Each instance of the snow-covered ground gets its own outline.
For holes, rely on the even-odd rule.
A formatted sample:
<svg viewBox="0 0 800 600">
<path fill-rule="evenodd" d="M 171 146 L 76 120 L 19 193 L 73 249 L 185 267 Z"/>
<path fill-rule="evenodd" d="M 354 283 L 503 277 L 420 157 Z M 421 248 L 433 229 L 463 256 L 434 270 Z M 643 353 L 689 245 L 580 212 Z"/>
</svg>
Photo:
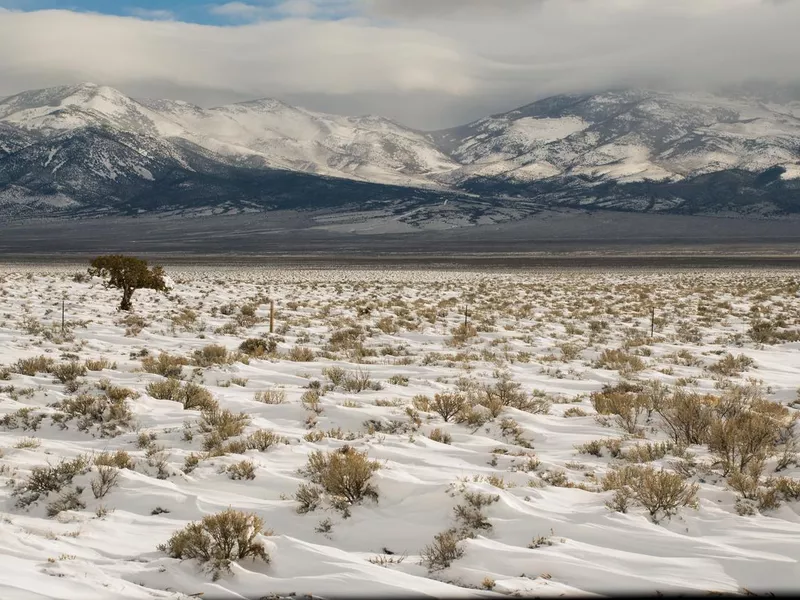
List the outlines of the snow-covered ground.
<svg viewBox="0 0 800 600">
<path fill-rule="evenodd" d="M 791 271 L 691 272 L 534 272 L 317 270 L 166 267 L 173 286 L 167 294 L 137 290 L 132 317 L 116 311 L 120 293 L 74 275 L 86 268 L 0 265 L 0 538 L 0 596 L 4 598 L 176 598 L 203 593 L 205 598 L 267 597 L 271 595 L 485 597 L 636 592 L 784 592 L 797 590 L 800 579 L 800 502 L 787 496 L 772 504 L 739 498 L 704 443 L 672 448 L 651 463 L 698 485 L 697 506 L 681 506 L 673 516 L 651 515 L 635 500 L 624 514 L 606 507 L 616 494 L 602 486 L 614 466 L 636 464 L 628 448 L 669 438 L 658 410 L 640 413 L 628 432 L 614 415 L 598 415 L 591 394 L 624 381 L 642 385 L 657 379 L 669 389 L 719 397 L 744 390 L 786 407 L 785 419 L 799 412 L 800 341 L 788 341 L 800 327 L 800 274 Z M 157 548 L 190 522 L 230 508 L 258 515 L 271 531 L 261 537 L 271 562 L 243 560 L 215 581 L 196 561 L 173 558 Z M 300 472 L 312 452 L 338 450 L 347 444 L 380 464 L 370 480 L 379 497 L 335 509 L 328 498 L 315 510 L 300 514 L 295 493 L 310 479 Z M 161 352 L 188 359 L 179 377 L 206 387 L 221 408 L 248 416 L 244 431 L 214 446 L 199 426 L 203 413 L 152 395 L 167 379 L 142 367 Z M 87 455 L 90 464 L 60 491 L 40 491 L 39 501 L 23 502 L 34 468 Z M 456 545 L 464 554 L 445 569 L 431 569 L 420 560 L 437 533 L 466 527 L 458 508 L 479 518 Z M 764 491 L 780 476 L 788 487 L 800 477 L 790 434 L 770 449 L 760 482 Z M 58 424 L 73 399 L 125 397 L 133 421 L 101 411 Z M 101 472 L 94 457 L 119 450 L 129 453 L 133 468 L 121 468 L 107 493 L 94 493 Z M 106 359 L 75 377 L 52 367 L 26 375 L 18 360 L 49 356 L 57 365 Z M 453 393 L 473 406 L 446 421 L 431 405 L 437 394 Z M 264 429 L 284 438 L 266 449 L 219 450 Z M 236 354 L 245 338 L 275 339 L 275 352 L 257 358 Z M 192 357 L 210 344 L 224 345 L 232 362 L 208 366 Z M 589 454 L 577 448 L 594 440 L 620 440 L 622 452 Z M 753 322 L 770 322 L 782 340 L 753 341 Z M 254 478 L 235 479 L 231 466 L 250 461 Z M 346 381 L 368 374 L 370 386 L 359 392 Z M 269 335 L 269 298 L 276 303 L 275 335 Z M 621 349 L 619 365 L 600 359 L 608 349 Z M 54 509 L 70 490 L 72 510 Z M 61 298 L 65 298 L 66 334 L 61 334 Z M 739 368 L 721 369 L 728 352 Z M 654 335 L 651 339 L 651 307 L 655 307 Z M 263 402 L 264 391 L 281 403 Z"/>
</svg>

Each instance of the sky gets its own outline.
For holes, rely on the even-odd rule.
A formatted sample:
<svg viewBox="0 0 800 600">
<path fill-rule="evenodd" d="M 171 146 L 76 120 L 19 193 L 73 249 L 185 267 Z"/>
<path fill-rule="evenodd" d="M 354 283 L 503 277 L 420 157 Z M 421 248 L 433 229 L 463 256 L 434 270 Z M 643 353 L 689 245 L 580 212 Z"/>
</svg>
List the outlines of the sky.
<svg viewBox="0 0 800 600">
<path fill-rule="evenodd" d="M 113 86 L 131 96 L 179 99 L 209 106 L 270 96 L 314 110 L 343 114 L 380 114 L 421 130 L 456 126 L 486 115 L 506 111 L 553 94 L 587 92 L 622 87 L 709 90 L 755 80 L 796 85 L 800 79 L 799 0 L 233 0 L 0 0 L 0 96 L 38 88 L 88 81 Z"/>
</svg>

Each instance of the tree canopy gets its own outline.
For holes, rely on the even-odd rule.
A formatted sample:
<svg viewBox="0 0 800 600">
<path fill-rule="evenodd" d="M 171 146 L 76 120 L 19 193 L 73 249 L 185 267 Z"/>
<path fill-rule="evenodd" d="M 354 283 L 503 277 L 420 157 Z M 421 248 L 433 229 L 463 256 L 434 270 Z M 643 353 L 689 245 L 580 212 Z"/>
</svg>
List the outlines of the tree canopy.
<svg viewBox="0 0 800 600">
<path fill-rule="evenodd" d="M 93 259 L 88 271 L 91 276 L 98 276 L 106 279 L 105 286 L 123 290 L 123 295 L 119 309 L 125 311 L 131 310 L 131 301 L 133 293 L 136 289 L 150 289 L 158 291 L 166 291 L 167 287 L 164 277 L 164 272 L 161 266 L 149 268 L 146 260 L 124 255 L 106 255 Z"/>
</svg>

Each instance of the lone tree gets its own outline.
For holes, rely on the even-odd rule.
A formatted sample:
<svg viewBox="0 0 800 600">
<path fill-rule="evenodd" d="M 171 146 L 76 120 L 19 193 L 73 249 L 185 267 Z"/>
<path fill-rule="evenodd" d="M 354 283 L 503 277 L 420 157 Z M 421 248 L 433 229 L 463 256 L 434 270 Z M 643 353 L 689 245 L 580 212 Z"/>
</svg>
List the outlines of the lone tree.
<svg viewBox="0 0 800 600">
<path fill-rule="evenodd" d="M 163 268 L 159 266 L 148 268 L 147 261 L 133 257 L 121 255 L 109 255 L 97 257 L 93 260 L 88 271 L 90 276 L 98 276 L 106 279 L 105 286 L 121 289 L 123 294 L 119 309 L 125 311 L 131 311 L 131 299 L 134 291 L 138 289 L 150 289 L 158 291 L 166 291 L 167 287 L 164 278 Z"/>
</svg>

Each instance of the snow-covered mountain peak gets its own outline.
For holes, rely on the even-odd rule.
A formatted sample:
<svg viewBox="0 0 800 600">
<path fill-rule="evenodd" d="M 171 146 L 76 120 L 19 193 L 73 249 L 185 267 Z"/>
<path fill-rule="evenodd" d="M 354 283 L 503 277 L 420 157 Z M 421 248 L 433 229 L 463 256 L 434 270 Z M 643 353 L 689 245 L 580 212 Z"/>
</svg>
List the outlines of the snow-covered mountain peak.
<svg viewBox="0 0 800 600">
<path fill-rule="evenodd" d="M 27 130 L 56 132 L 90 126 L 101 126 L 150 135 L 176 135 L 180 133 L 180 129 L 153 111 L 125 95 L 117 89 L 92 83 L 82 83 L 74 86 L 63 86 L 19 94 L 0 101 L 0 119 Z"/>
<path fill-rule="evenodd" d="M 176 197 L 183 197 L 185 180 L 196 180 L 214 198 L 221 199 L 231 185 L 240 199 L 264 193 L 258 186 L 241 189 L 228 179 L 278 170 L 443 192 L 464 191 L 544 202 L 553 197 L 560 202 L 594 202 L 609 195 L 622 194 L 622 206 L 630 202 L 619 186 L 631 186 L 637 207 L 658 207 L 652 187 L 681 183 L 680 195 L 695 181 L 703 204 L 716 194 L 705 189 L 704 176 L 732 177 L 744 191 L 725 192 L 724 200 L 735 194 L 775 195 L 772 201 L 782 206 L 782 189 L 753 192 L 742 181 L 768 185 L 774 181 L 800 183 L 800 104 L 744 94 L 722 96 L 708 93 L 623 90 L 553 96 L 445 131 L 421 132 L 377 115 L 339 116 L 292 106 L 278 99 L 266 98 L 209 108 L 177 100 L 133 99 L 113 88 L 92 83 L 29 91 L 0 100 L 0 189 L 34 189 L 63 194 L 65 190 L 91 188 L 93 194 L 117 194 L 121 186 L 161 185 L 163 176 L 169 178 Z M 664 207 L 683 205 L 668 192 Z"/>
<path fill-rule="evenodd" d="M 250 100 L 222 106 L 216 107 L 210 110 L 225 112 L 254 111 L 260 111 L 269 112 L 289 110 L 293 111 L 298 109 L 274 98 L 262 98 L 260 99 Z"/>
</svg>

